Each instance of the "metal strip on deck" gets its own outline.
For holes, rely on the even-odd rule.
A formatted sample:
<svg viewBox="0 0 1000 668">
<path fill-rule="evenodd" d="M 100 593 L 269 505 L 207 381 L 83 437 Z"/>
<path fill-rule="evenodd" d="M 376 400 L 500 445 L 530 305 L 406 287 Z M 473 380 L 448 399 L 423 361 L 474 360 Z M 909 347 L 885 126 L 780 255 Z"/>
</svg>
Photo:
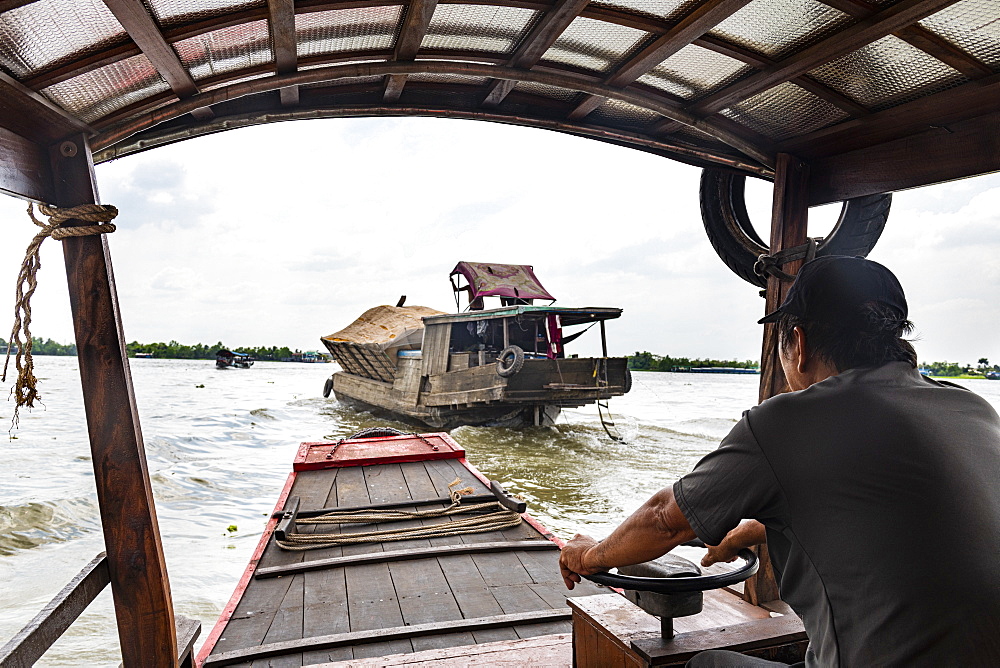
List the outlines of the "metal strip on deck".
<svg viewBox="0 0 1000 668">
<path fill-rule="evenodd" d="M 370 642 L 435 635 L 456 631 L 469 631 L 542 622 L 570 620 L 572 613 L 568 608 L 563 610 L 539 610 L 525 613 L 507 614 L 471 619 L 465 619 L 380 629 L 363 632 L 344 633 L 269 644 L 211 655 L 203 663 L 204 668 L 230 665 L 247 661 L 305 651 L 339 647 Z"/>
</svg>

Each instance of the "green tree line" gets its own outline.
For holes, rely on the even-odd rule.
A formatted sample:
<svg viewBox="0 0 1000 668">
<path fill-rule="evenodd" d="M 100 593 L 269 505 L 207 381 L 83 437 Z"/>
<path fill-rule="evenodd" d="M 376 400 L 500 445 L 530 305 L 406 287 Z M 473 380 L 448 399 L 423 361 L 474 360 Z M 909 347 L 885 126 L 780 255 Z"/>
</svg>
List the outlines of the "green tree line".
<svg viewBox="0 0 1000 668">
<path fill-rule="evenodd" d="M 216 351 L 227 347 L 221 341 L 211 346 L 199 343 L 192 345 L 182 344 L 173 340 L 168 343 L 140 343 L 136 341 L 127 344 L 128 355 L 133 358 L 136 353 L 152 354 L 154 358 L 169 359 L 214 359 Z M 259 360 L 278 360 L 289 359 L 302 353 L 298 350 L 292 350 L 287 347 L 264 346 L 228 348 L 236 352 L 249 354 Z M 61 344 L 51 339 L 43 339 L 39 337 L 32 337 L 32 355 L 77 356 L 77 348 L 75 343 Z M 6 352 L 9 343 L 0 336 L 0 353 Z"/>
<path fill-rule="evenodd" d="M 669 371 L 682 370 L 693 367 L 759 368 L 759 362 L 752 360 L 741 361 L 733 360 L 723 360 L 662 356 L 643 351 L 628 357 L 629 369 L 651 371 Z M 991 364 L 987 358 L 980 358 L 975 366 L 946 361 L 942 362 L 922 362 L 920 366 L 921 372 L 934 376 L 952 377 L 965 376 L 984 376 L 988 372 L 1000 372 L 1000 364 Z"/>
<path fill-rule="evenodd" d="M 755 369 L 759 367 L 759 362 L 752 360 L 743 361 L 690 358 L 683 357 L 677 358 L 657 355 L 646 351 L 636 353 L 628 358 L 629 369 L 655 371 L 671 371 L 696 367 L 717 367 Z"/>
<path fill-rule="evenodd" d="M 920 366 L 922 372 L 926 372 L 933 376 L 938 376 L 953 377 L 967 375 L 984 375 L 988 372 L 1000 372 L 1000 365 L 990 365 L 988 358 L 980 358 L 976 366 L 969 365 L 950 362 L 923 362 Z"/>
<path fill-rule="evenodd" d="M 77 349 L 75 344 L 61 344 L 51 339 L 44 339 L 37 337 L 32 337 L 32 354 L 41 355 L 74 356 L 77 354 Z M 6 340 L 0 337 L 0 352 L 6 352 L 8 344 Z"/>
<path fill-rule="evenodd" d="M 221 349 L 228 349 L 236 352 L 249 354 L 258 360 L 280 360 L 290 358 L 295 354 L 302 354 L 299 350 L 293 351 L 287 347 L 241 347 L 229 348 L 220 341 L 210 346 L 200 343 L 189 346 L 172 340 L 168 343 L 141 343 L 134 341 L 127 344 L 128 355 L 133 358 L 136 353 L 151 354 L 154 358 L 167 359 L 214 359 L 217 351 Z"/>
</svg>

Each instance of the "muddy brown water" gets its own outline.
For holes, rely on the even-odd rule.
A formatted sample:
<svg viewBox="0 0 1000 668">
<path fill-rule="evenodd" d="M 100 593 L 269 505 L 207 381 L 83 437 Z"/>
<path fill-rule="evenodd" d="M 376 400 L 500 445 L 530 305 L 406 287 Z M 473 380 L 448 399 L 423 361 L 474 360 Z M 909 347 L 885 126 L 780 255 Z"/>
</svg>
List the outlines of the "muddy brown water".
<svg viewBox="0 0 1000 668">
<path fill-rule="evenodd" d="M 386 425 L 412 431 L 413 426 L 358 411 L 321 396 L 322 384 L 335 365 L 258 362 L 249 370 L 216 370 L 213 361 L 132 359 L 134 381 L 176 612 L 202 620 L 204 639 L 231 594 L 255 546 L 301 441 L 343 437 L 368 426 Z M 756 399 L 758 376 L 635 373 L 632 392 L 610 403 L 626 442 L 614 443 L 603 432 L 594 409 L 567 410 L 554 428 L 515 429 L 462 427 L 451 432 L 476 467 L 528 501 L 529 511 L 556 533 L 567 538 L 579 531 L 603 537 L 650 495 L 690 469 L 700 457 L 711 450 Z M 103 546 L 84 418 L 76 358 L 36 357 L 36 372 L 45 407 L 24 414 L 13 441 L 6 437 L 13 407 L 9 402 L 0 403 L 0 627 L 0 645 L 32 618 Z M 118 666 L 119 659 L 110 590 L 106 590 L 38 665 L 48 666 Z M 960 381 L 1000 406 L 1000 381 Z"/>
</svg>

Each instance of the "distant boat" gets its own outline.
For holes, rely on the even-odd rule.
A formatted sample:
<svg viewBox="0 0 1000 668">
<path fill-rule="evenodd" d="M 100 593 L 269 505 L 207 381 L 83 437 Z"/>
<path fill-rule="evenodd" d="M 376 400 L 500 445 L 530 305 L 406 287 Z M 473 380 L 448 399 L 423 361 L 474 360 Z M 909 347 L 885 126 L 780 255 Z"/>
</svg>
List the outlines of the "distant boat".
<svg viewBox="0 0 1000 668">
<path fill-rule="evenodd" d="M 249 354 L 234 352 L 224 349 L 220 349 L 216 354 L 216 366 L 221 369 L 230 368 L 249 368 L 254 364 L 254 359 Z"/>
<path fill-rule="evenodd" d="M 153 353 L 142 352 L 138 352 L 133 356 L 136 358 L 153 358 Z"/>
<path fill-rule="evenodd" d="M 1000 380 L 1000 371 L 990 371 L 985 374 L 985 378 L 989 380 Z"/>
</svg>

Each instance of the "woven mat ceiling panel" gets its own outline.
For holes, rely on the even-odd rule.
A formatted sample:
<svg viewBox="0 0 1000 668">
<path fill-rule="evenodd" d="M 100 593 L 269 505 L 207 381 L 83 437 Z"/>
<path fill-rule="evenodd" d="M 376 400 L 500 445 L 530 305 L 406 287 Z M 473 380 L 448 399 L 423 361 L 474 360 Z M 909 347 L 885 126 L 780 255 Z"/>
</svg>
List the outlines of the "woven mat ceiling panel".
<svg viewBox="0 0 1000 668">
<path fill-rule="evenodd" d="M 546 52 L 542 60 L 560 63 L 583 69 L 607 72 L 640 46 L 650 37 L 649 33 L 629 27 L 611 24 L 587 18 L 576 18 Z"/>
<path fill-rule="evenodd" d="M 850 16 L 830 6 L 814 0 L 754 0 L 709 32 L 711 35 L 774 59 L 779 59 L 813 44 L 847 26 L 852 20 Z"/>
<path fill-rule="evenodd" d="M 435 49 L 458 52 L 469 51 L 508 54 L 513 51 L 539 16 L 539 12 L 515 7 L 497 7 L 486 5 L 445 4 L 436 8 L 421 44 L 421 49 Z"/>
<path fill-rule="evenodd" d="M 703 96 L 739 79 L 753 71 L 752 67 L 736 59 L 693 44 L 685 47 L 641 77 L 636 81 L 662 90 L 683 99 L 688 100 Z"/>
<path fill-rule="evenodd" d="M 196 81 L 210 77 L 241 71 L 250 70 L 274 61 L 274 57 L 270 41 L 269 28 L 266 19 L 215 30 L 187 39 L 175 42 L 173 46 L 184 65 Z"/>
<path fill-rule="evenodd" d="M 66 62 L 74 58 L 98 52 L 103 48 L 127 40 L 127 34 L 110 10 L 99 0 L 82 0 L 78 2 L 68 2 L 61 0 L 39 0 L 3 14 L 0 23 L 0 66 L 18 78 L 29 77 L 37 72 Z"/>
<path fill-rule="evenodd" d="M 266 6 L 266 0 L 143 0 L 158 24 L 163 28 L 168 28 L 179 25 L 227 15 L 242 10 L 258 7 L 262 8 Z"/>
<path fill-rule="evenodd" d="M 592 2 L 593 5 L 625 10 L 637 14 L 650 16 L 668 22 L 677 22 L 697 5 L 700 0 L 602 0 L 598 2 Z"/>
<path fill-rule="evenodd" d="M 40 92 L 53 102 L 87 122 L 93 122 L 110 113 L 154 95 L 169 90 L 169 86 L 146 56 L 138 55 L 87 72 L 51 86 Z"/>
<path fill-rule="evenodd" d="M 1000 67 L 1000 17 L 996 16 L 998 12 L 997 0 L 963 0 L 919 22 L 919 25 L 935 35 L 965 51 L 995 69 Z M 988 20 L 992 14 L 995 20 Z"/>
<path fill-rule="evenodd" d="M 0 87 L 25 105 L 46 105 L 45 117 L 62 117 L 66 128 L 86 128 L 98 161 L 232 127 L 298 118 L 380 115 L 425 115 L 495 121 L 546 128 L 630 146 L 699 165 L 716 165 L 769 178 L 778 152 L 790 150 L 807 160 L 926 133 L 938 116 L 952 123 L 995 112 L 1000 86 L 1000 3 L 995 0 L 485 0 L 481 2 L 434 0 L 0 0 Z M 36 129 L 0 106 L 0 127 L 51 138 L 60 130 Z"/>
<path fill-rule="evenodd" d="M 873 110 L 884 109 L 956 86 L 967 81 L 958 71 L 894 36 L 890 35 L 819 68 L 811 72 L 813 77 Z"/>
<path fill-rule="evenodd" d="M 788 82 L 739 103 L 723 111 L 724 115 L 748 126 L 774 140 L 779 140 L 821 129 L 847 117 L 847 113 L 795 84 Z"/>
<path fill-rule="evenodd" d="M 295 16 L 295 29 L 297 40 L 297 56 L 303 58 L 333 53 L 369 51 L 392 48 L 402 10 L 401 6 L 381 6 L 316 12 Z"/>
</svg>

